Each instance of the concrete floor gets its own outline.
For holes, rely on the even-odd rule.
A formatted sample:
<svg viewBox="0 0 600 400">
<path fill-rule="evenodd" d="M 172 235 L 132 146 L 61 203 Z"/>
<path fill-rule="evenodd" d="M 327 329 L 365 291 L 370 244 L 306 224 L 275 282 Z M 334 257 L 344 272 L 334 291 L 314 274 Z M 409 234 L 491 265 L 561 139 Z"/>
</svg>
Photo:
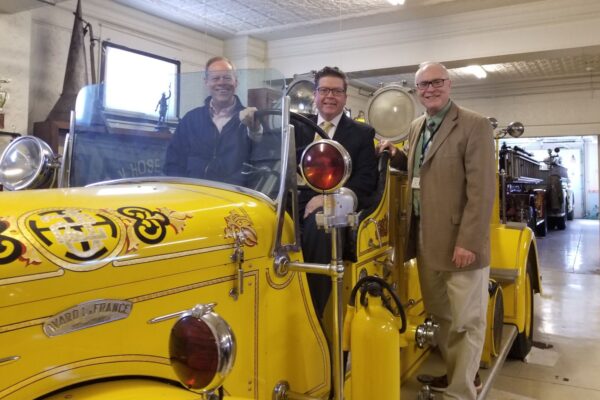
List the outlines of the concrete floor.
<svg viewBox="0 0 600 400">
<path fill-rule="evenodd" d="M 538 254 L 542 268 L 543 295 L 535 297 L 534 347 L 525 362 L 507 360 L 487 397 L 488 400 L 558 400 L 573 399 L 600 400 L 600 225 L 598 220 L 575 220 L 568 222 L 565 231 L 549 231 L 545 238 L 537 238 Z"/>
</svg>

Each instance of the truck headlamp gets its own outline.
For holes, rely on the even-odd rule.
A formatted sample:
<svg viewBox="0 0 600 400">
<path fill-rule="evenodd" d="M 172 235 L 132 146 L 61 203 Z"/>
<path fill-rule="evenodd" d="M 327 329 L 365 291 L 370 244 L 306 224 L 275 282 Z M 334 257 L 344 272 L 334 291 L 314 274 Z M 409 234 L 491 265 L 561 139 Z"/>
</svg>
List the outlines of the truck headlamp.
<svg viewBox="0 0 600 400">
<path fill-rule="evenodd" d="M 56 159 L 49 145 L 37 137 L 29 136 L 22 136 L 11 142 L 5 149 L 0 158 L 0 183 L 8 190 L 15 190 L 39 188 L 48 186 L 56 170 Z"/>
<path fill-rule="evenodd" d="M 234 334 L 226 321 L 212 310 L 215 303 L 196 306 L 191 312 L 186 313 L 176 322 L 171 331 L 169 347 L 171 364 L 181 383 L 189 389 L 205 393 L 213 391 L 220 386 L 233 367 L 236 351 L 236 342 Z"/>
</svg>

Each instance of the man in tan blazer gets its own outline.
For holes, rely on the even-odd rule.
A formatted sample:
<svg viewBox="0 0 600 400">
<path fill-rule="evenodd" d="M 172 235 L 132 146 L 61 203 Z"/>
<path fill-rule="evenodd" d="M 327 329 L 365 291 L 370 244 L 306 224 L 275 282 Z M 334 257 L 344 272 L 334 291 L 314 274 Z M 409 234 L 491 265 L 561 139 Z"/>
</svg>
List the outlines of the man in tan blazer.
<svg viewBox="0 0 600 400">
<path fill-rule="evenodd" d="M 406 261 L 416 256 L 425 308 L 441 326 L 437 337 L 439 349 L 447 367 L 447 375 L 433 378 L 432 390 L 444 392 L 443 399 L 474 400 L 482 384 L 477 373 L 484 341 L 487 308 L 490 253 L 490 222 L 495 192 L 495 159 L 492 127 L 486 118 L 472 111 L 460 107 L 450 100 L 451 83 L 447 69 L 442 64 L 429 62 L 421 64 L 415 76 L 417 96 L 427 112 L 412 123 L 407 144 L 402 152 L 384 141 L 379 148 L 390 148 L 393 157 L 392 164 L 408 171 L 410 187 L 410 200 L 407 248 L 405 252 Z"/>
</svg>

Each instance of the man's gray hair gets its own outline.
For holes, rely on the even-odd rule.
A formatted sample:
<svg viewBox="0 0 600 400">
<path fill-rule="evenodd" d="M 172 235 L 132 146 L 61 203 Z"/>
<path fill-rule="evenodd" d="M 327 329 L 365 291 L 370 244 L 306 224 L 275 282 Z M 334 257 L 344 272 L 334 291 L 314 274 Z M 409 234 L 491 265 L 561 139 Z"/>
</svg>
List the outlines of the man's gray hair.
<svg viewBox="0 0 600 400">
<path fill-rule="evenodd" d="M 445 65 L 439 62 L 431 61 L 426 61 L 419 64 L 419 67 L 416 73 L 417 74 L 422 70 L 427 67 L 433 65 L 435 65 L 441 67 L 444 71 L 447 77 L 449 77 L 449 73 L 448 70 Z"/>
</svg>

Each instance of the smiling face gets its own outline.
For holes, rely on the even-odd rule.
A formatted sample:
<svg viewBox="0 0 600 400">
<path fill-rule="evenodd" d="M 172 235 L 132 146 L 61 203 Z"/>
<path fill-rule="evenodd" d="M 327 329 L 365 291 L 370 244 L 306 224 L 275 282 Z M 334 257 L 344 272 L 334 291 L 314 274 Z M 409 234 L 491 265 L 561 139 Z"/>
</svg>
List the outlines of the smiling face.
<svg viewBox="0 0 600 400">
<path fill-rule="evenodd" d="M 442 66 L 438 64 L 428 64 L 418 70 L 415 76 L 415 83 L 418 84 L 426 81 L 430 82 L 435 80 L 444 79 L 442 87 L 436 88 L 429 84 L 425 89 L 421 89 L 417 88 L 418 98 L 422 105 L 426 108 L 428 115 L 433 116 L 443 109 L 448 102 L 450 97 L 451 85 L 447 70 Z"/>
<path fill-rule="evenodd" d="M 219 60 L 212 63 L 207 69 L 205 82 L 212 96 L 213 104 L 216 108 L 223 108 L 232 105 L 234 100 L 233 99 L 237 85 L 237 79 L 232 66 L 226 60 Z"/>
<path fill-rule="evenodd" d="M 345 92 L 344 81 L 342 78 L 331 76 L 324 76 L 319 79 L 317 90 L 315 90 L 315 100 L 316 106 L 320 114 L 325 120 L 330 121 L 336 116 L 342 112 L 345 106 L 347 97 Z M 327 94 L 320 94 L 318 88 L 323 88 L 330 89 Z M 339 94 L 334 94 L 335 90 L 339 92 Z"/>
</svg>

